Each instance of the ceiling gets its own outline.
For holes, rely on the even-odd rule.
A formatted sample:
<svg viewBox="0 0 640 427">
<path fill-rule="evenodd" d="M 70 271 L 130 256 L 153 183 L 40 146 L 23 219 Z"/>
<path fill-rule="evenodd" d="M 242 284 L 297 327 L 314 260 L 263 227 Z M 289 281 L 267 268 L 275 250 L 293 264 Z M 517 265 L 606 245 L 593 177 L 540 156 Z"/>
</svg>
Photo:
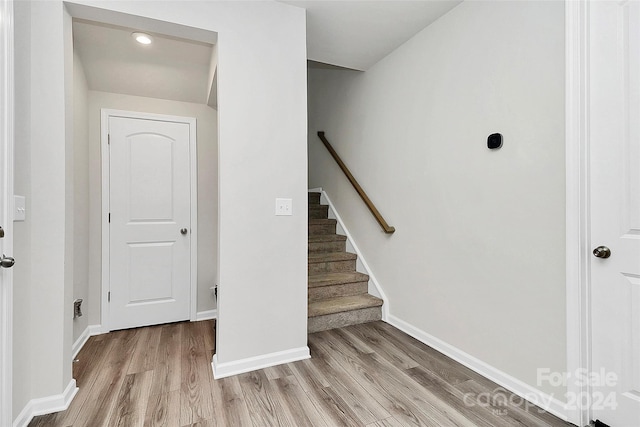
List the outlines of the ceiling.
<svg viewBox="0 0 640 427">
<path fill-rule="evenodd" d="M 209 93 L 209 74 L 212 52 L 212 44 L 181 39 L 169 36 L 151 33 L 154 39 L 151 45 L 142 45 L 135 42 L 131 36 L 133 29 L 86 21 L 74 20 L 73 25 L 74 47 L 83 65 L 89 89 L 93 90 L 195 103 L 206 104 Z"/>
<path fill-rule="evenodd" d="M 153 33 L 154 43 L 146 46 L 135 43 L 130 35 L 135 29 L 81 20 L 73 20 L 74 47 L 83 65 L 89 88 L 93 90 L 205 104 L 208 100 L 212 51 L 213 44 Z M 319 0 L 312 1 L 298 0 L 278 0 L 284 3 L 307 9 L 307 47 L 310 66 L 317 67 L 323 64 L 358 70 L 366 70 L 431 23 L 459 4 L 462 0 Z"/>
<path fill-rule="evenodd" d="M 284 3 L 305 8 L 307 12 L 307 47 L 309 60 L 364 71 L 383 58 L 420 31 L 459 4 L 463 0 L 340 0 L 317 0 L 313 1 L 295 0 L 278 0 Z"/>
</svg>

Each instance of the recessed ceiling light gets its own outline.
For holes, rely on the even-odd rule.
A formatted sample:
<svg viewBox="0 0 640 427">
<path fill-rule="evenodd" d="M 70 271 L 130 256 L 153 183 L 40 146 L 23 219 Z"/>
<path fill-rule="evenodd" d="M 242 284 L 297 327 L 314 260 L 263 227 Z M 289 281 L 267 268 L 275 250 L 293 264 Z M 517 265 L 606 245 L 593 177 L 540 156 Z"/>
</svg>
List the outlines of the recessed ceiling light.
<svg viewBox="0 0 640 427">
<path fill-rule="evenodd" d="M 153 39 L 151 36 L 145 33 L 139 32 L 133 32 L 131 36 L 139 43 L 144 45 L 148 45 L 152 43 Z"/>
</svg>

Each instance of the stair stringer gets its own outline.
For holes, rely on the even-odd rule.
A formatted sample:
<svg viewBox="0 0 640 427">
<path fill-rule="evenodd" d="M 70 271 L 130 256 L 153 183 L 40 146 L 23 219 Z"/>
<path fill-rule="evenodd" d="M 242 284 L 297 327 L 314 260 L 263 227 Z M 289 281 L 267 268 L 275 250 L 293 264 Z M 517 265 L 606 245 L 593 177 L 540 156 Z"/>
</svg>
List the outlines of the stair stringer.
<svg viewBox="0 0 640 427">
<path fill-rule="evenodd" d="M 365 258 L 359 249 L 340 216 L 331 200 L 325 191 L 320 186 L 319 188 L 309 189 L 308 192 L 317 192 L 321 193 L 320 200 L 321 204 L 325 204 L 329 206 L 329 219 L 336 219 L 337 223 L 336 232 L 347 237 L 346 246 L 347 244 L 347 252 L 355 253 L 357 255 L 356 266 L 356 271 L 365 274 L 369 275 L 368 289 L 368 293 L 383 300 L 382 311 L 382 320 L 386 322 L 389 314 L 389 302 L 380 284 L 376 278 L 373 272 L 367 263 Z"/>
</svg>

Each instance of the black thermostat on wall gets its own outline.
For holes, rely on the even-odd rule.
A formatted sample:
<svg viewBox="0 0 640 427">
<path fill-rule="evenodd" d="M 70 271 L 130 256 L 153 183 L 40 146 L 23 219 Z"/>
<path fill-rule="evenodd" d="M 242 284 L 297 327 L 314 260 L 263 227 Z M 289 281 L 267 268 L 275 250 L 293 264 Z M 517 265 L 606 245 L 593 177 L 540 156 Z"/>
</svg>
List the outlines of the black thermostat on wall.
<svg viewBox="0 0 640 427">
<path fill-rule="evenodd" d="M 494 133 L 494 134 L 489 135 L 487 141 L 487 145 L 489 149 L 498 149 L 502 147 L 503 139 L 503 138 L 502 134 L 498 133 Z"/>
</svg>

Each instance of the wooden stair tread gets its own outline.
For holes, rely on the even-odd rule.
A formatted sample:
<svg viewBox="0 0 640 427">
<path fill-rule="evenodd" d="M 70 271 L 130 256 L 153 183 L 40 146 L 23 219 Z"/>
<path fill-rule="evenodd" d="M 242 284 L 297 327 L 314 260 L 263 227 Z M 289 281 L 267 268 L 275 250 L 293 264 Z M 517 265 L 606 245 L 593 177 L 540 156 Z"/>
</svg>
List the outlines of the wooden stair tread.
<svg viewBox="0 0 640 427">
<path fill-rule="evenodd" d="M 308 276 L 308 287 L 311 288 L 343 284 L 363 282 L 368 282 L 369 276 L 365 274 L 357 272 L 338 272 L 336 273 L 327 273 Z"/>
<path fill-rule="evenodd" d="M 347 237 L 343 235 L 335 234 L 326 234 L 324 235 L 314 235 L 308 236 L 308 242 L 311 243 L 327 242 L 340 241 L 346 241 Z"/>
<path fill-rule="evenodd" d="M 339 261 L 347 261 L 354 260 L 358 257 L 356 254 L 345 252 L 329 252 L 325 253 L 312 253 L 308 254 L 308 264 L 317 263 L 321 263 Z"/>
<path fill-rule="evenodd" d="M 368 294 L 362 294 L 360 295 L 339 297 L 321 300 L 314 302 L 308 304 L 308 317 L 315 317 L 356 310 L 382 306 L 383 302 L 381 299 Z"/>
</svg>

